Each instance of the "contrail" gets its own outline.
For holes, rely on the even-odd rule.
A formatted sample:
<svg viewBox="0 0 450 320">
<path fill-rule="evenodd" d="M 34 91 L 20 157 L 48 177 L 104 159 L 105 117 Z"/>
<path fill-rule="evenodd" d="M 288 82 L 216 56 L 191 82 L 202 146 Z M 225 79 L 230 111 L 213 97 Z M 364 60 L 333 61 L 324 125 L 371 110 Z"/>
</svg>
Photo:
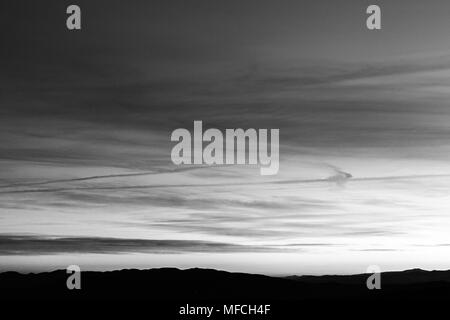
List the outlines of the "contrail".
<svg viewBox="0 0 450 320">
<path fill-rule="evenodd" d="M 226 167 L 224 166 L 195 166 L 190 167 L 185 167 L 169 169 L 163 169 L 152 171 L 141 172 L 133 173 L 123 173 L 104 175 L 99 175 L 76 178 L 64 179 L 49 180 L 33 182 L 17 183 L 13 183 L 5 185 L 0 185 L 0 189 L 3 189 L 21 187 L 38 186 L 59 183 L 75 182 L 95 180 L 114 178 L 127 177 L 143 176 L 150 175 L 154 175 L 166 173 L 172 173 L 181 172 L 200 169 L 203 168 L 209 168 Z M 344 173 L 341 169 L 337 167 L 330 164 L 324 163 L 324 165 L 332 169 L 337 175 Z"/>
<path fill-rule="evenodd" d="M 54 188 L 40 189 L 16 190 L 4 191 L 0 191 L 0 194 L 36 193 L 59 192 L 69 191 L 96 190 L 100 191 L 105 190 L 119 190 L 142 189 L 182 188 L 201 188 L 216 187 L 239 186 L 259 185 L 276 184 L 305 184 L 312 183 L 335 182 L 333 175 L 332 177 L 321 179 L 293 180 L 280 180 L 261 182 L 226 183 L 202 184 L 186 184 L 170 185 L 166 184 L 154 185 L 135 185 L 127 186 L 81 187 Z M 411 175 L 397 176 L 375 177 L 351 178 L 347 178 L 348 182 L 371 181 L 402 180 L 409 179 L 436 178 L 450 177 L 450 174 L 443 174 L 439 175 Z"/>
<path fill-rule="evenodd" d="M 162 174 L 167 173 L 172 173 L 181 172 L 200 169 L 203 168 L 216 168 L 225 167 L 228 165 L 219 165 L 213 166 L 210 165 L 206 166 L 199 166 L 183 167 L 168 169 L 162 169 L 151 171 L 132 173 L 123 173 L 104 175 L 99 175 L 76 178 L 49 180 L 33 182 L 15 183 L 4 185 L 0 185 L 0 189 L 12 188 L 17 187 L 24 187 L 45 185 L 57 183 L 77 182 L 84 181 L 96 180 L 113 178 L 141 176 Z M 337 167 L 330 164 L 324 163 L 324 165 L 332 169 L 337 174 L 342 173 L 341 169 Z"/>
<path fill-rule="evenodd" d="M 443 178 L 450 177 L 450 174 L 425 174 L 421 175 L 413 175 L 395 176 L 375 177 L 371 177 L 353 178 L 349 181 L 374 181 L 395 180 L 413 179 L 430 178 Z"/>
<path fill-rule="evenodd" d="M 85 187 L 77 187 L 37 189 L 18 190 L 0 191 L 0 194 L 34 193 L 57 192 L 71 191 L 88 190 L 117 190 L 140 189 L 151 189 L 174 188 L 187 188 L 185 187 L 194 188 L 216 187 L 237 186 L 262 185 L 265 184 L 279 184 L 288 183 L 290 182 L 280 180 L 282 181 L 258 182 L 230 183 L 201 184 L 187 184 L 169 185 L 165 184 L 155 185 L 139 185 L 123 186 Z M 314 180 L 304 180 L 291 182 L 294 183 L 301 183 L 320 182 L 329 181 L 325 179 L 318 179 Z"/>
<path fill-rule="evenodd" d="M 6 185 L 0 185 L 0 188 L 4 188 L 21 187 L 33 186 L 46 185 L 56 183 L 72 182 L 85 181 L 99 179 L 103 179 L 121 177 L 127 177 L 147 175 L 158 174 L 152 170 L 151 172 L 131 173 L 125 174 L 121 174 L 101 175 L 84 177 L 67 179 L 51 180 L 35 182 L 21 183 L 17 183 Z"/>
<path fill-rule="evenodd" d="M 180 172 L 199 169 L 204 167 L 188 167 L 184 168 L 164 169 L 156 171 L 151 171 L 135 173 L 124 173 L 105 175 L 101 175 L 91 176 L 76 178 L 65 179 L 49 180 L 36 182 L 20 183 L 16 183 L 5 185 L 0 185 L 1 189 L 17 187 L 21 187 L 36 186 L 58 183 L 74 182 L 94 180 L 114 178 L 121 177 L 130 177 L 137 176 L 154 175 L 168 173 Z"/>
<path fill-rule="evenodd" d="M 309 180 L 287 180 L 271 182 L 271 183 L 282 184 L 291 184 L 317 182 L 337 182 L 336 179 L 346 179 L 347 182 L 372 181 L 381 181 L 400 180 L 411 179 L 434 178 L 443 178 L 450 177 L 450 174 L 434 174 L 412 175 L 395 176 L 373 177 L 366 177 L 354 178 L 348 173 L 341 171 L 340 174 L 344 175 L 338 178 L 337 175 L 332 176 L 328 178 L 323 179 Z"/>
</svg>

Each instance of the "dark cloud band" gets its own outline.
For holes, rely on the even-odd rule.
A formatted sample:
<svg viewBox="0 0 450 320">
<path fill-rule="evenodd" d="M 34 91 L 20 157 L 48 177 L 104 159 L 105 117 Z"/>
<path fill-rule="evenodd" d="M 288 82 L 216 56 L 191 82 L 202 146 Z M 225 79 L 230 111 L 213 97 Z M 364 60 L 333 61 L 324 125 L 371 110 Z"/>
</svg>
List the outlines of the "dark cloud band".
<svg viewBox="0 0 450 320">
<path fill-rule="evenodd" d="M 0 235 L 0 255 L 30 255 L 63 254 L 86 254 L 90 253 L 97 254 L 140 253 L 145 253 L 168 254 L 173 253 L 177 254 L 201 252 L 257 252 L 272 251 L 269 247 L 250 246 L 227 243 L 192 240 L 171 240 L 137 239 L 114 238 L 102 237 L 59 237 L 27 235 Z"/>
</svg>

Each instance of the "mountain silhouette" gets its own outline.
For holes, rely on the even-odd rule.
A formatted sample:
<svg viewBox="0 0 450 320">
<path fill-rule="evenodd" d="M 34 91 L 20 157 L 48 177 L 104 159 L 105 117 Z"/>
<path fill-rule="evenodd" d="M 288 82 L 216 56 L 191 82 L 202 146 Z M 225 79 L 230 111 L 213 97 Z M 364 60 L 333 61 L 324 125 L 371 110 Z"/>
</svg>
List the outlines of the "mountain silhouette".
<svg viewBox="0 0 450 320">
<path fill-rule="evenodd" d="M 160 313 L 167 313 L 174 318 L 179 307 L 188 303 L 195 304 L 210 304 L 215 305 L 245 303 L 271 304 L 273 313 L 281 317 L 298 312 L 298 307 L 313 309 L 320 313 L 335 312 L 336 308 L 371 308 L 375 305 L 388 304 L 407 307 L 410 311 L 416 304 L 439 303 L 443 305 L 450 303 L 450 271 L 427 271 L 416 269 L 399 272 L 386 272 L 381 274 L 381 290 L 369 290 L 366 285 L 366 281 L 370 274 L 345 275 L 276 277 L 255 274 L 235 273 L 208 269 L 189 269 L 163 268 L 144 270 L 129 269 L 117 271 L 97 272 L 87 271 L 81 273 L 81 290 L 67 290 L 66 281 L 70 275 L 64 269 L 51 272 L 23 274 L 16 272 L 0 273 L 0 301 L 24 302 L 30 301 L 95 302 L 115 301 L 125 303 L 135 301 L 145 302 L 154 307 L 152 312 L 158 309 Z M 323 305 L 335 307 L 322 309 Z"/>
<path fill-rule="evenodd" d="M 255 274 L 234 273 L 209 269 L 189 269 L 163 268 L 144 270 L 130 269 L 102 272 L 87 271 L 81 273 L 81 290 L 68 290 L 65 282 L 70 275 L 64 269 L 51 272 L 22 274 L 17 272 L 0 273 L 0 289 L 7 299 L 82 299 L 94 300 L 117 299 L 162 300 L 185 299 L 216 300 L 244 298 L 286 300 L 350 298 L 355 299 L 450 299 L 450 271 L 428 271 L 416 269 L 399 272 L 385 272 L 381 274 L 381 290 L 368 290 L 365 282 L 370 274 L 344 275 L 307 276 L 274 277 Z"/>
</svg>

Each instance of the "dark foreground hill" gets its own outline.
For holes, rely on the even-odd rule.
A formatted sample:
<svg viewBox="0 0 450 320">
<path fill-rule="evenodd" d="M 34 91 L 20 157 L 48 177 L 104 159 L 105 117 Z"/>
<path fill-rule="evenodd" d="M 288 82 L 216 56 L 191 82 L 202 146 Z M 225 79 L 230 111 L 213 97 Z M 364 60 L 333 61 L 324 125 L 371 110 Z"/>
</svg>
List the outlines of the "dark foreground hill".
<svg viewBox="0 0 450 320">
<path fill-rule="evenodd" d="M 63 270 L 46 273 L 32 274 L 22 274 L 14 272 L 0 273 L 1 303 L 11 299 L 17 302 L 40 301 L 44 304 L 49 301 L 74 302 L 88 302 L 103 303 L 107 301 L 127 302 L 140 301 L 146 305 L 162 308 L 175 317 L 181 306 L 189 305 L 217 305 L 242 303 L 272 304 L 272 313 L 298 313 L 304 308 L 314 308 L 315 312 L 331 312 L 330 306 L 338 306 L 342 308 L 370 308 L 386 303 L 409 308 L 431 302 L 447 306 L 450 301 L 450 271 L 426 271 L 415 269 L 402 272 L 388 272 L 381 275 L 381 290 L 367 290 L 366 280 L 369 275 L 364 274 L 347 276 L 296 276 L 283 278 L 241 273 L 235 273 L 206 269 L 194 269 L 182 270 L 171 268 L 144 270 L 126 270 L 107 272 L 81 272 L 81 290 L 67 290 L 66 283 L 68 274 Z"/>
<path fill-rule="evenodd" d="M 192 269 L 182 270 L 174 268 L 163 268 L 144 270 L 129 269 L 117 271 L 99 272 L 86 271 L 81 273 L 81 290 L 67 290 L 66 281 L 70 275 L 64 270 L 42 273 L 23 274 L 15 272 L 0 273 L 0 297 L 10 299 L 78 299 L 101 300 L 120 299 L 159 300 L 190 299 L 211 301 L 218 300 L 253 299 L 288 300 L 343 299 L 397 300 L 426 299 L 450 300 L 450 271 L 428 271 L 416 269 L 399 272 L 386 272 L 381 274 L 381 290 L 368 290 L 366 284 L 369 274 L 350 275 L 273 277 L 254 274 L 236 273 L 207 269 Z"/>
</svg>

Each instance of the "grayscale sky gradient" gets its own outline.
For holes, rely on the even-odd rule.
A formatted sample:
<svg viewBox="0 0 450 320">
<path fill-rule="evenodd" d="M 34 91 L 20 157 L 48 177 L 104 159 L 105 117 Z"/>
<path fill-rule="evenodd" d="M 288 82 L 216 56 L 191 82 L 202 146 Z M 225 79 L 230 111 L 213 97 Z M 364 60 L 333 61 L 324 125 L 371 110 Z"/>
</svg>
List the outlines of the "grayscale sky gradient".
<svg viewBox="0 0 450 320">
<path fill-rule="evenodd" d="M 17 1 L 0 3 L 0 270 L 50 270 L 77 263 L 83 269 L 151 268 L 164 266 L 213 268 L 273 274 L 336 273 L 358 273 L 375 264 L 386 270 L 411 268 L 450 269 L 450 1 L 210 1 Z M 193 120 L 202 120 L 206 128 L 280 128 L 280 170 L 278 176 L 259 176 L 259 167 L 239 166 L 213 167 L 179 167 L 172 165 L 170 133 L 177 128 L 193 129 Z M 66 7 L 74 2 L 82 8 L 82 31 L 70 32 L 65 27 Z M 382 31 L 370 31 L 365 28 L 366 6 L 376 3 L 382 7 Z M 354 177 L 345 183 L 335 183 L 332 178 L 345 172 Z"/>
</svg>

